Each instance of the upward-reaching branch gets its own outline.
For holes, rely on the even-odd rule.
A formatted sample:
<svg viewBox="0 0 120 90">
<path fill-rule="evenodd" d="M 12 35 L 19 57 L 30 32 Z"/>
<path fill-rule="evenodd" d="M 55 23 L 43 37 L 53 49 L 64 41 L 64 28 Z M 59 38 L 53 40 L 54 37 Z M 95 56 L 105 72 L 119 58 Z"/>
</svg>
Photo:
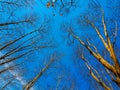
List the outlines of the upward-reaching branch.
<svg viewBox="0 0 120 90">
<path fill-rule="evenodd" d="M 73 37 L 73 38 L 77 39 L 80 43 L 82 45 L 90 52 L 90 54 L 96 58 L 96 60 L 98 60 L 102 65 L 113 73 L 114 73 L 114 74 L 116 77 L 114 81 L 116 82 L 119 87 L 120 85 L 120 66 L 115 55 L 115 53 L 113 47 L 112 48 L 111 43 L 109 44 L 106 43 L 104 39 L 101 35 L 99 31 L 94 25 L 94 24 L 89 21 L 89 25 L 90 23 L 94 29 L 95 29 L 99 37 L 108 51 L 110 53 L 112 60 L 113 58 L 114 64 L 115 65 L 112 65 L 106 60 L 97 52 L 95 52 L 96 50 L 95 48 L 95 51 L 92 50 L 90 46 L 84 43 L 78 36 L 74 34 L 72 30 L 70 28 L 69 32 Z"/>
<path fill-rule="evenodd" d="M 102 22 L 104 29 L 104 33 L 107 40 L 107 43 L 106 41 L 100 33 L 98 28 L 93 24 L 95 23 L 90 22 L 92 21 L 86 20 L 87 23 L 91 25 L 96 32 L 98 36 L 101 40 L 105 47 L 108 51 L 110 53 L 110 57 L 111 57 L 114 63 L 115 67 L 114 66 L 115 70 L 114 68 L 114 74 L 116 75 L 120 75 L 120 68 L 118 60 L 114 51 L 114 49 L 111 42 L 109 37 L 108 34 L 106 25 L 104 19 L 104 14 L 103 16 L 104 12 L 102 15 Z"/>
<path fill-rule="evenodd" d="M 95 69 L 90 64 L 87 59 L 85 59 L 85 57 L 83 55 L 81 55 L 82 60 L 85 62 L 86 66 L 90 72 L 91 75 L 93 77 L 94 80 L 100 84 L 103 88 L 105 88 L 105 90 L 111 90 L 110 87 L 106 85 L 102 80 L 98 72 L 97 72 L 97 70 Z M 94 73 L 94 72 L 96 72 Z M 95 73 L 97 73 L 95 74 Z"/>
<path fill-rule="evenodd" d="M 94 24 L 95 23 L 90 22 L 92 21 L 86 20 L 87 23 L 91 25 L 96 32 L 98 36 L 101 40 L 107 50 L 110 51 L 110 50 L 107 43 L 106 42 L 103 37 L 100 33 L 98 29 Z"/>
<path fill-rule="evenodd" d="M 106 61 L 108 60 L 106 60 L 98 53 L 96 53 L 87 45 L 76 35 L 71 31 L 73 30 L 69 30 L 69 33 L 83 45 L 90 53 L 92 55 L 103 65 L 108 69 L 114 73 L 116 73 L 115 70 L 115 69 L 111 64 Z"/>
<path fill-rule="evenodd" d="M 12 41 L 5 45 L 1 47 L 0 46 L 0 50 L 2 50 L 7 47 L 16 42 L 24 38 L 25 37 L 30 35 L 36 32 L 42 30 L 40 28 L 36 30 L 35 30 L 23 35 L 20 37 Z"/>
<path fill-rule="evenodd" d="M 24 90 L 30 90 L 30 89 L 35 83 L 43 74 L 44 72 L 45 74 L 45 72 L 55 60 L 54 56 L 53 58 L 52 56 L 51 59 L 41 71 L 30 81 L 27 83 L 23 89 Z"/>
<path fill-rule="evenodd" d="M 119 62 L 114 51 L 114 48 L 110 40 L 107 29 L 104 16 L 104 11 L 102 9 L 102 22 L 104 29 L 104 33 L 107 40 L 109 50 L 110 56 L 111 57 L 113 61 L 115 66 L 117 76 L 118 75 L 120 75 L 120 69 Z"/>
</svg>

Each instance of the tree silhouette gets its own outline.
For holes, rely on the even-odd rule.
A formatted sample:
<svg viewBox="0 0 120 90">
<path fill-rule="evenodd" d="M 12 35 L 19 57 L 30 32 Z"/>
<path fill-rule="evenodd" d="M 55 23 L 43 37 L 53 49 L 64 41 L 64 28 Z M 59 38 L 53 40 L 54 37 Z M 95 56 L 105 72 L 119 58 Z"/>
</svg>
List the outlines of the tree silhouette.
<svg viewBox="0 0 120 90">
<path fill-rule="evenodd" d="M 13 75 L 13 77 L 12 78 L 4 79 L 4 75 L 10 76 L 10 73 L 8 72 L 15 71 L 16 71 L 22 67 L 23 67 L 26 62 L 31 62 L 27 60 L 24 59 L 30 55 L 32 56 L 33 53 L 46 48 L 50 48 L 54 46 L 53 45 L 49 37 L 49 40 L 45 39 L 47 37 L 45 36 L 47 33 L 47 29 L 49 25 L 48 20 L 47 18 L 37 26 L 37 25 L 34 24 L 39 21 L 37 21 L 38 17 L 37 16 L 30 13 L 20 14 L 18 12 L 19 10 L 24 9 L 32 8 L 32 6 L 33 2 L 31 0 L 31 2 L 27 0 L 18 0 L 12 1 L 6 0 L 4 1 L 0 1 L 0 12 L 1 16 L 0 25 L 0 62 L 0 77 L 3 78 L 0 82 L 3 80 L 5 82 L 0 89 L 3 90 L 17 78 L 18 76 Z M 24 33 L 25 29 L 30 29 L 32 26 L 32 30 L 28 30 L 25 32 Z M 22 71 L 24 71 L 20 73 L 24 73 L 25 67 Z M 25 72 L 27 72 L 26 70 Z M 24 10 L 23 11 L 24 13 Z"/>
</svg>

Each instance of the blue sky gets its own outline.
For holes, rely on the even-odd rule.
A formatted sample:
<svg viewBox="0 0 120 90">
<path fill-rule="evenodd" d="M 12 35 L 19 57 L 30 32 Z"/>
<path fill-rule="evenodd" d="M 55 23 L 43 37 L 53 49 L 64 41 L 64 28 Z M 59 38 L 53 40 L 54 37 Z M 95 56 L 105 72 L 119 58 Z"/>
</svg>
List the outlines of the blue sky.
<svg viewBox="0 0 120 90">
<path fill-rule="evenodd" d="M 43 40 L 38 41 L 37 43 L 45 42 L 49 41 L 52 45 L 53 43 L 55 47 L 43 49 L 37 51 L 25 57 L 21 58 L 17 61 L 15 63 L 26 60 L 26 63 L 17 70 L 13 71 L 11 70 L 10 69 L 8 74 L 13 76 L 17 75 L 18 76 L 14 82 L 18 84 L 9 85 L 8 89 L 13 90 L 21 90 L 23 85 L 25 84 L 35 76 L 36 76 L 39 71 L 44 67 L 53 52 L 56 52 L 63 57 L 57 62 L 53 63 L 49 69 L 44 73 L 42 77 L 40 77 L 31 89 L 32 90 L 56 90 L 56 89 L 58 82 L 58 77 L 62 77 L 59 84 L 58 90 L 62 90 L 63 86 L 65 89 L 63 90 L 69 90 L 71 89 L 67 89 L 73 85 L 76 88 L 73 90 L 97 90 L 92 87 L 99 84 L 93 84 L 96 83 L 93 79 L 89 78 L 90 77 L 89 72 L 82 61 L 80 63 L 78 58 L 75 53 L 77 48 L 78 42 L 74 41 L 74 43 L 72 43 L 73 38 L 72 37 L 68 37 L 68 34 L 62 26 L 64 24 L 72 27 L 77 30 L 73 31 L 80 36 L 83 37 L 87 37 L 87 35 L 88 31 L 90 36 L 94 35 L 94 32 L 90 31 L 93 30 L 88 27 L 89 31 L 84 29 L 86 29 L 86 27 L 82 28 L 80 28 L 79 24 L 76 23 L 77 19 L 81 18 L 80 15 L 90 12 L 92 13 L 95 12 L 97 13 L 97 11 L 90 8 L 89 9 L 89 5 L 92 0 L 76 0 L 78 2 L 75 4 L 79 6 L 73 7 L 66 6 L 65 5 L 66 9 L 63 8 L 61 9 L 58 2 L 55 7 L 51 7 L 47 8 L 46 5 L 47 1 L 43 0 L 43 3 L 40 2 L 40 0 L 32 0 L 34 1 L 30 3 L 33 4 L 31 8 L 29 7 L 22 7 L 18 9 L 15 13 L 20 19 L 25 14 L 29 15 L 27 16 L 33 15 L 34 18 L 34 15 L 38 17 L 37 22 L 34 23 L 34 25 L 23 27 L 25 26 L 22 26 L 21 32 L 26 33 L 38 28 L 40 25 L 44 24 L 45 20 L 49 19 L 48 23 L 45 24 L 47 31 L 47 35 L 45 35 Z M 105 12 L 105 16 L 112 18 L 113 12 L 110 12 L 110 8 L 106 7 L 109 6 L 107 0 L 97 0 L 93 0 L 97 4 L 101 5 Z M 3 50 L 1 53 L 3 54 L 10 50 L 8 48 L 7 50 Z M 99 39 L 94 38 L 95 43 L 99 43 Z M 93 63 L 92 59 L 91 61 L 95 67 L 96 67 L 98 63 Z M 17 18 L 13 17 L 10 19 L 15 20 L 20 20 Z M 17 33 L 14 37 L 18 37 L 21 34 Z M 32 36 L 28 36 L 30 37 L 23 39 L 23 41 L 27 39 Z M 117 90 L 118 90 L 118 86 L 114 86 Z M 22 74 L 22 70 L 26 72 Z M 0 21 L 5 21 L 4 18 Z M 102 46 L 99 48 L 101 51 Z M 66 13 L 65 10 L 69 10 Z M 18 44 L 22 42 L 22 40 L 18 43 Z M 87 56 L 93 59 L 91 56 Z M 11 26 L 9 27 L 15 27 L 13 26 L 15 25 Z M 68 1 L 70 0 L 66 0 L 64 1 Z M 117 16 L 115 19 L 117 20 Z M 92 18 L 93 20 L 96 18 Z M 12 33 L 11 36 L 13 32 L 9 32 Z M 102 90 L 101 87 L 100 90 Z"/>
</svg>

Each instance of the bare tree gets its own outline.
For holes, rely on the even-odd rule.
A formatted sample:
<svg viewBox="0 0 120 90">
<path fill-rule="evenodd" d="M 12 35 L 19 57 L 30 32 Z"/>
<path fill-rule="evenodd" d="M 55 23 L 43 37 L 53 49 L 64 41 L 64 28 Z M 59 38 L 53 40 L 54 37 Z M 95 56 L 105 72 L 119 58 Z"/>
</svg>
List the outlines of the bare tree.
<svg viewBox="0 0 120 90">
<path fill-rule="evenodd" d="M 52 64 L 54 63 L 57 58 L 54 54 L 50 59 L 50 60 L 40 72 L 31 80 L 27 83 L 23 89 L 24 90 L 30 90 L 30 89 L 37 81 L 46 71 L 51 65 Z"/>
<path fill-rule="evenodd" d="M 36 51 L 37 53 L 41 49 L 54 47 L 51 40 L 50 41 L 50 37 L 48 41 L 46 38 L 47 30 L 50 25 L 47 24 L 49 24 L 48 19 L 44 20 L 43 22 L 41 21 L 39 25 L 35 25 L 38 21 L 37 22 L 38 17 L 34 14 L 34 15 L 29 12 L 28 14 L 27 11 L 24 15 L 23 11 L 24 13 L 24 9 L 28 9 L 28 8 L 32 9 L 32 7 L 31 5 L 35 2 L 31 1 L 31 2 L 28 0 L 13 0 L 15 1 L 3 0 L 5 1 L 0 1 L 0 12 L 1 16 L 0 25 L 0 77 L 3 78 L 5 82 L 4 84 L 6 85 L 2 86 L 2 90 L 6 88 L 10 83 L 16 79 L 17 79 L 17 75 L 15 78 L 14 74 L 12 79 L 4 79 L 4 77 L 3 76 L 5 75 L 10 76 L 10 74 L 9 72 L 18 70 L 24 66 L 23 63 L 29 62 L 31 61 L 27 61 L 24 59 L 30 55 L 32 56 L 32 54 Z M 20 11 L 22 8 L 23 12 L 21 10 L 21 14 L 18 13 L 19 9 Z M 28 30 L 26 32 L 26 28 L 31 30 L 28 31 Z M 22 69 L 22 73 L 24 73 L 25 67 L 23 71 Z M 32 30 L 30 29 L 31 28 L 32 26 Z M 1 79 L 0 81 L 2 81 Z"/>
<path fill-rule="evenodd" d="M 85 20 L 84 21 L 92 27 L 95 31 L 97 36 L 103 44 L 105 49 L 106 49 L 106 53 L 108 53 L 107 55 L 107 59 L 106 57 L 105 59 L 103 53 L 102 56 L 99 50 L 101 48 L 97 46 L 95 46 L 95 42 L 93 45 L 90 41 L 92 40 L 87 39 L 86 42 L 83 40 L 77 35 L 73 32 L 72 28 L 68 28 L 70 29 L 68 31 L 70 35 L 74 38 L 79 41 L 79 42 L 90 54 L 91 55 L 95 58 L 95 60 L 100 62 L 106 70 L 106 71 L 108 74 L 108 76 L 110 76 L 112 81 L 115 82 L 120 88 L 120 64 L 118 58 L 116 54 L 118 53 L 114 51 L 116 47 L 114 47 L 114 42 L 115 44 L 117 40 L 116 39 L 117 36 L 113 36 L 111 41 L 111 38 L 108 33 L 107 24 L 105 23 L 104 12 L 102 9 L 102 17 L 103 33 L 105 34 L 101 34 L 101 33 L 98 27 L 91 21 L 85 18 Z M 97 71 L 95 67 L 94 69 L 89 62 L 90 61 L 85 58 L 86 56 L 87 58 L 86 54 L 84 57 L 84 53 L 78 53 L 83 61 L 85 62 L 86 66 L 90 72 L 90 73 L 94 80 L 98 82 L 105 90 L 110 90 L 112 89 L 110 85 L 111 84 L 106 84 L 106 82 L 104 82 L 100 76 L 99 71 Z M 118 32 L 118 27 L 116 22 L 115 31 L 117 35 Z M 109 62 L 111 61 L 112 63 Z M 106 75 L 105 77 L 107 77 Z M 107 60 L 108 59 L 110 60 Z"/>
</svg>

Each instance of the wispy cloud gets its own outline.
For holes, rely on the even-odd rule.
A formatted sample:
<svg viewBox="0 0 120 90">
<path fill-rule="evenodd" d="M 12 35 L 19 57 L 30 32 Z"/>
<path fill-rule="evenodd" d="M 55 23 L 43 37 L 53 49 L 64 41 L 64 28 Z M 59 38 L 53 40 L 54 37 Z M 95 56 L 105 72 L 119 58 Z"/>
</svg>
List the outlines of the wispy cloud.
<svg viewBox="0 0 120 90">
<path fill-rule="evenodd" d="M 28 83 L 24 80 L 23 80 L 22 76 L 19 75 L 19 72 L 13 70 L 9 70 L 10 74 L 11 74 L 16 77 L 15 79 L 19 81 L 22 86 L 26 85 Z M 4 67 L 7 67 L 5 68 L 10 67 L 8 66 L 14 63 L 12 63 L 8 64 L 5 64 Z M 1 51 L 0 54 L 0 56 L 3 56 L 4 55 Z M 30 90 L 35 90 L 33 86 Z"/>
</svg>

